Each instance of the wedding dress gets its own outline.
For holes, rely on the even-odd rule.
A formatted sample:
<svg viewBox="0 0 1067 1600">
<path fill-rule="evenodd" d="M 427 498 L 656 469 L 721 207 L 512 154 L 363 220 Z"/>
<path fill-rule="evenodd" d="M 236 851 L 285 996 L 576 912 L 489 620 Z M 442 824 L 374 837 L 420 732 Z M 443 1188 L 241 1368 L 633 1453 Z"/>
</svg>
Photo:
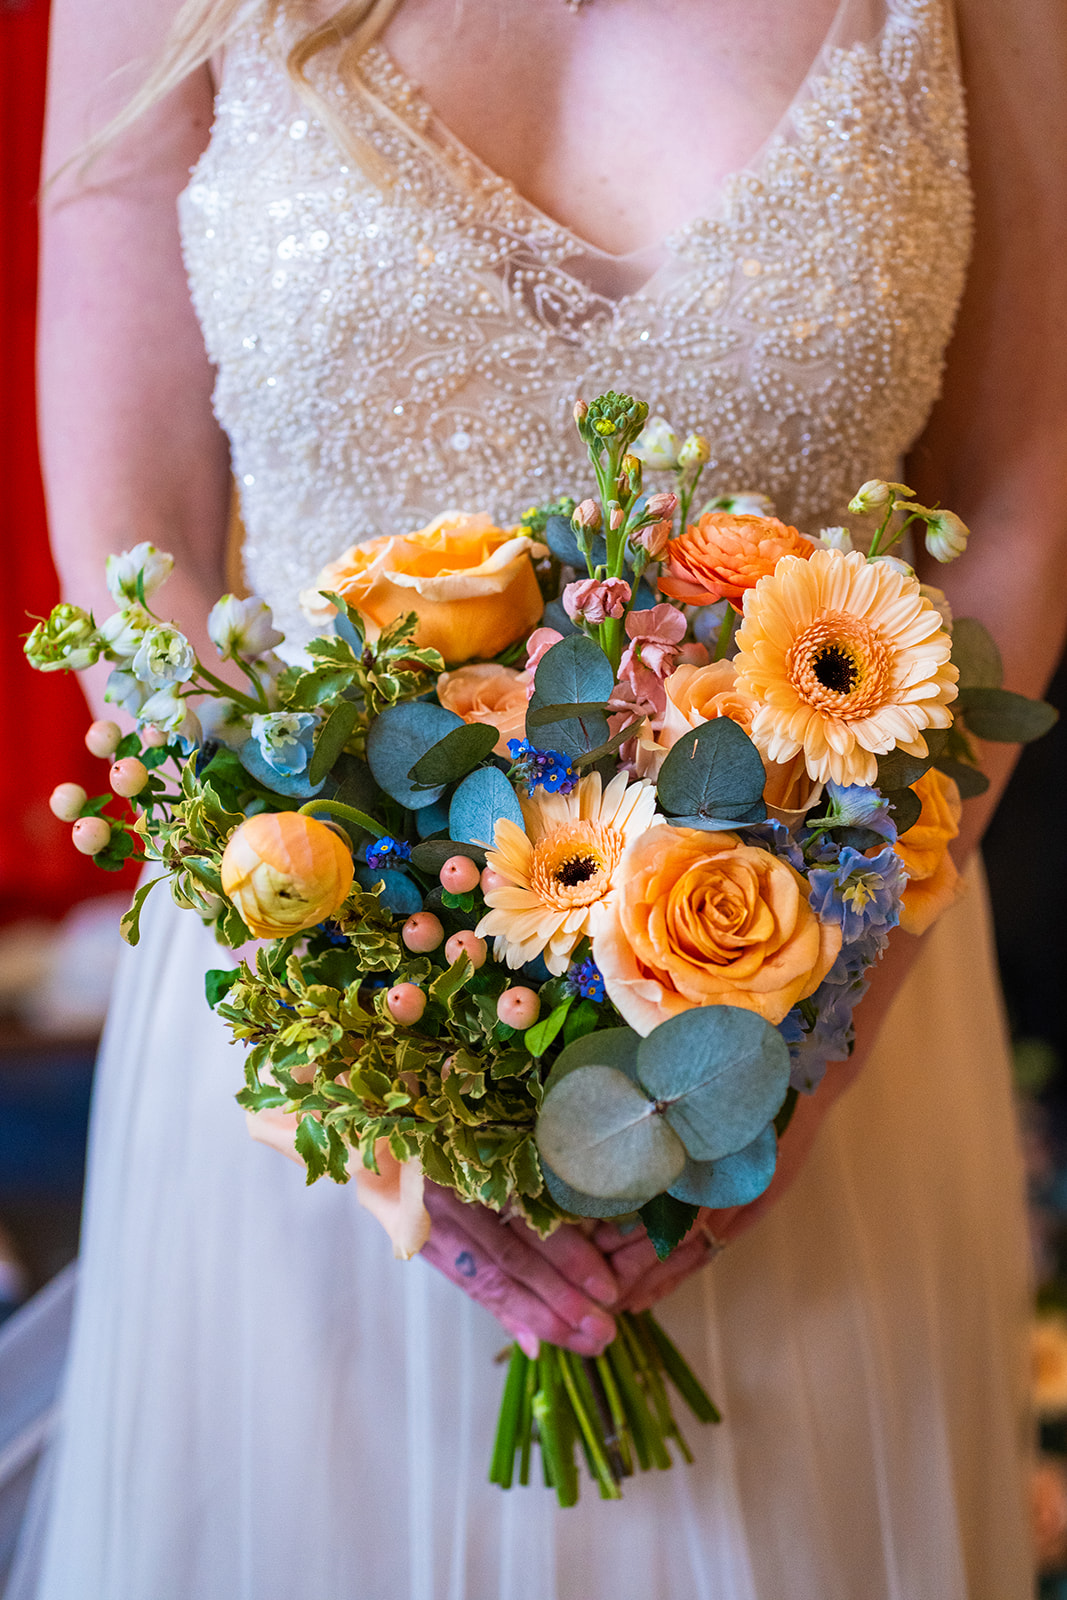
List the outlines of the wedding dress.
<svg viewBox="0 0 1067 1600">
<path fill-rule="evenodd" d="M 209 932 L 157 894 L 121 976 L 99 1069 L 78 1308 L 62 1417 L 9 1596 L 22 1600 L 828 1600 L 1021 1600 L 1030 1592 L 1021 1487 L 1024 1417 L 1016 1351 L 1027 1299 L 1022 1199 L 1004 1040 L 981 884 L 935 930 L 858 1083 L 833 1110 L 801 1179 L 769 1217 L 662 1305 L 663 1320 L 723 1406 L 721 1427 L 688 1429 L 697 1462 L 627 1482 L 623 1505 L 599 1503 L 588 1484 L 578 1508 L 560 1512 L 541 1486 L 503 1493 L 485 1481 L 505 1338 L 493 1320 L 419 1260 L 401 1265 L 350 1189 L 317 1183 L 248 1138 L 234 1099 L 240 1056 L 200 997 L 202 970 L 221 961 Z M 463 149 L 378 45 L 363 60 L 363 90 L 341 90 L 320 62 L 317 82 L 349 136 L 383 156 L 393 184 L 376 188 L 292 92 L 282 64 L 248 26 L 229 45 L 213 137 L 181 202 L 185 249 L 242 495 L 249 580 L 299 638 L 298 591 L 353 539 L 414 528 L 453 504 L 508 517 L 589 482 L 569 416 L 574 397 L 616 386 L 712 441 L 708 492 L 760 488 L 802 529 L 836 523 L 859 481 L 895 470 L 931 406 L 965 271 L 970 207 L 955 40 L 945 0 L 843 0 L 831 34 L 782 122 L 700 216 L 654 250 L 613 258 L 548 219 Z"/>
</svg>

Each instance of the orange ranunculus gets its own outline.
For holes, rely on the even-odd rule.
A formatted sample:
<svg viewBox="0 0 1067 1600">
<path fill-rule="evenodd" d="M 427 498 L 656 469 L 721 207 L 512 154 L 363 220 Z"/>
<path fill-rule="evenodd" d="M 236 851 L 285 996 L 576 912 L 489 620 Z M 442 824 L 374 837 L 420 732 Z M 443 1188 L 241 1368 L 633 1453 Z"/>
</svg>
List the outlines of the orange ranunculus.
<svg viewBox="0 0 1067 1600">
<path fill-rule="evenodd" d="M 841 927 L 821 922 L 810 907 L 808 884 L 790 864 L 767 851 L 744 845 L 735 833 L 703 831 L 661 825 L 629 845 L 616 872 L 618 892 L 594 923 L 593 957 L 603 976 L 608 995 L 626 1021 L 643 1036 L 666 1019 L 692 1007 L 721 1004 L 748 1009 L 777 1025 L 797 1002 L 813 993 L 832 965 L 841 946 Z"/>
<path fill-rule="evenodd" d="M 666 752 L 690 730 L 716 718 L 726 716 L 748 732 L 759 703 L 737 683 L 734 662 L 725 660 L 704 665 L 682 664 L 665 681 L 666 707 L 661 727 L 654 733 L 643 733 L 638 745 L 635 764 L 639 777 L 656 777 Z M 772 814 L 788 824 L 798 820 L 820 798 L 823 786 L 809 778 L 803 759 L 780 763 L 762 757 L 767 777 L 763 797 Z"/>
<path fill-rule="evenodd" d="M 448 664 L 494 656 L 535 627 L 543 612 L 543 603 L 530 555 L 542 548 L 518 530 L 501 530 L 486 516 L 450 511 L 438 517 L 425 528 L 403 536 L 377 538 L 353 547 L 322 571 L 313 589 L 302 592 L 301 605 L 311 620 L 321 623 L 333 613 L 318 591 L 327 590 L 340 594 L 364 616 L 372 637 L 403 614 L 414 612 L 419 619 L 415 642 L 420 647 L 437 649 Z"/>
<path fill-rule="evenodd" d="M 956 782 L 935 768 L 931 768 L 912 786 L 923 804 L 919 820 L 899 838 L 895 847 L 908 872 L 908 882 L 903 895 L 900 925 L 906 932 L 921 935 L 960 895 L 964 886 L 947 846 L 959 833 L 962 804 Z"/>
<path fill-rule="evenodd" d="M 221 863 L 222 887 L 255 938 L 281 938 L 312 927 L 337 913 L 348 893 L 355 875 L 351 850 L 333 828 L 299 812 L 260 813 L 245 820 L 229 837 Z"/>
<path fill-rule="evenodd" d="M 785 555 L 809 556 L 818 546 L 778 519 L 718 511 L 706 513 L 668 545 L 666 563 L 659 576 L 659 588 L 664 594 L 683 602 L 702 606 L 728 598 L 739 610 L 745 593 L 763 577 L 772 573 L 778 561 Z"/>
<path fill-rule="evenodd" d="M 441 674 L 438 679 L 437 692 L 440 704 L 469 723 L 484 723 L 494 726 L 500 735 L 494 748 L 495 754 L 508 759 L 508 740 L 523 738 L 532 674 L 490 662 L 462 666 L 454 671 Z"/>
</svg>

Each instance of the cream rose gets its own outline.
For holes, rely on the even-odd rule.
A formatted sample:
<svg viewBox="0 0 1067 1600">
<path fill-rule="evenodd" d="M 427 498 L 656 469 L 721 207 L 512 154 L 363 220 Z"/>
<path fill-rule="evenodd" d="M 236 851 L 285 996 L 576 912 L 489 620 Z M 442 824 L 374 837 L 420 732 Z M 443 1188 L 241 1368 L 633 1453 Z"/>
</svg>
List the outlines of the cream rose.
<svg viewBox="0 0 1067 1600">
<path fill-rule="evenodd" d="M 500 735 L 494 748 L 494 753 L 505 758 L 509 757 L 508 740 L 523 738 L 532 674 L 490 662 L 467 665 L 439 675 L 437 691 L 440 704 L 469 723 L 484 723 L 495 727 Z"/>
</svg>

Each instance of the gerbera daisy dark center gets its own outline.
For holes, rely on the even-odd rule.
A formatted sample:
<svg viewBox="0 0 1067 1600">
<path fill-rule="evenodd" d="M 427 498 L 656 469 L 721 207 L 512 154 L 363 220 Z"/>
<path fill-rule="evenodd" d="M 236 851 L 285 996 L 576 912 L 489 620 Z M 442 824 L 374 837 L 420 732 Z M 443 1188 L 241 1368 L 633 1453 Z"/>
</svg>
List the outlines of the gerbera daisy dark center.
<svg viewBox="0 0 1067 1600">
<path fill-rule="evenodd" d="M 841 644 L 828 644 L 813 657 L 812 666 L 816 678 L 824 687 L 832 692 L 845 695 L 851 693 L 859 677 L 857 665 L 852 655 Z"/>
<path fill-rule="evenodd" d="M 554 875 L 557 881 L 568 888 L 587 881 L 596 874 L 601 864 L 594 857 L 588 855 L 571 857 L 560 864 Z"/>
</svg>

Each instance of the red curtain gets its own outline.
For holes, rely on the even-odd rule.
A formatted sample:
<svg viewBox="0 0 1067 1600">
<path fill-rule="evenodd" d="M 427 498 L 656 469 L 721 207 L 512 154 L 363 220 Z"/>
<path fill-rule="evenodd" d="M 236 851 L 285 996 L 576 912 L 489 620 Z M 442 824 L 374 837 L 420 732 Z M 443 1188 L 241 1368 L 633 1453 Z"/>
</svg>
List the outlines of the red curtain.
<svg viewBox="0 0 1067 1600">
<path fill-rule="evenodd" d="M 0 922 L 23 916 L 57 916 L 78 899 L 117 887 L 117 876 L 102 873 L 72 849 L 68 827 L 50 816 L 47 797 L 60 780 L 79 781 L 91 792 L 100 792 L 105 768 L 87 755 L 82 741 L 89 717 L 76 680 L 68 674 L 39 674 L 29 669 L 21 653 L 21 638 L 31 626 L 27 616 L 45 615 L 58 597 L 58 584 L 48 549 L 37 450 L 34 393 L 34 316 L 36 285 L 36 207 L 43 112 L 48 20 L 48 0 L 0 0 L 0 343 L 2 415 L 0 430 L 0 517 L 2 561 L 0 588 L 0 724 L 5 730 L 0 758 Z"/>
</svg>

